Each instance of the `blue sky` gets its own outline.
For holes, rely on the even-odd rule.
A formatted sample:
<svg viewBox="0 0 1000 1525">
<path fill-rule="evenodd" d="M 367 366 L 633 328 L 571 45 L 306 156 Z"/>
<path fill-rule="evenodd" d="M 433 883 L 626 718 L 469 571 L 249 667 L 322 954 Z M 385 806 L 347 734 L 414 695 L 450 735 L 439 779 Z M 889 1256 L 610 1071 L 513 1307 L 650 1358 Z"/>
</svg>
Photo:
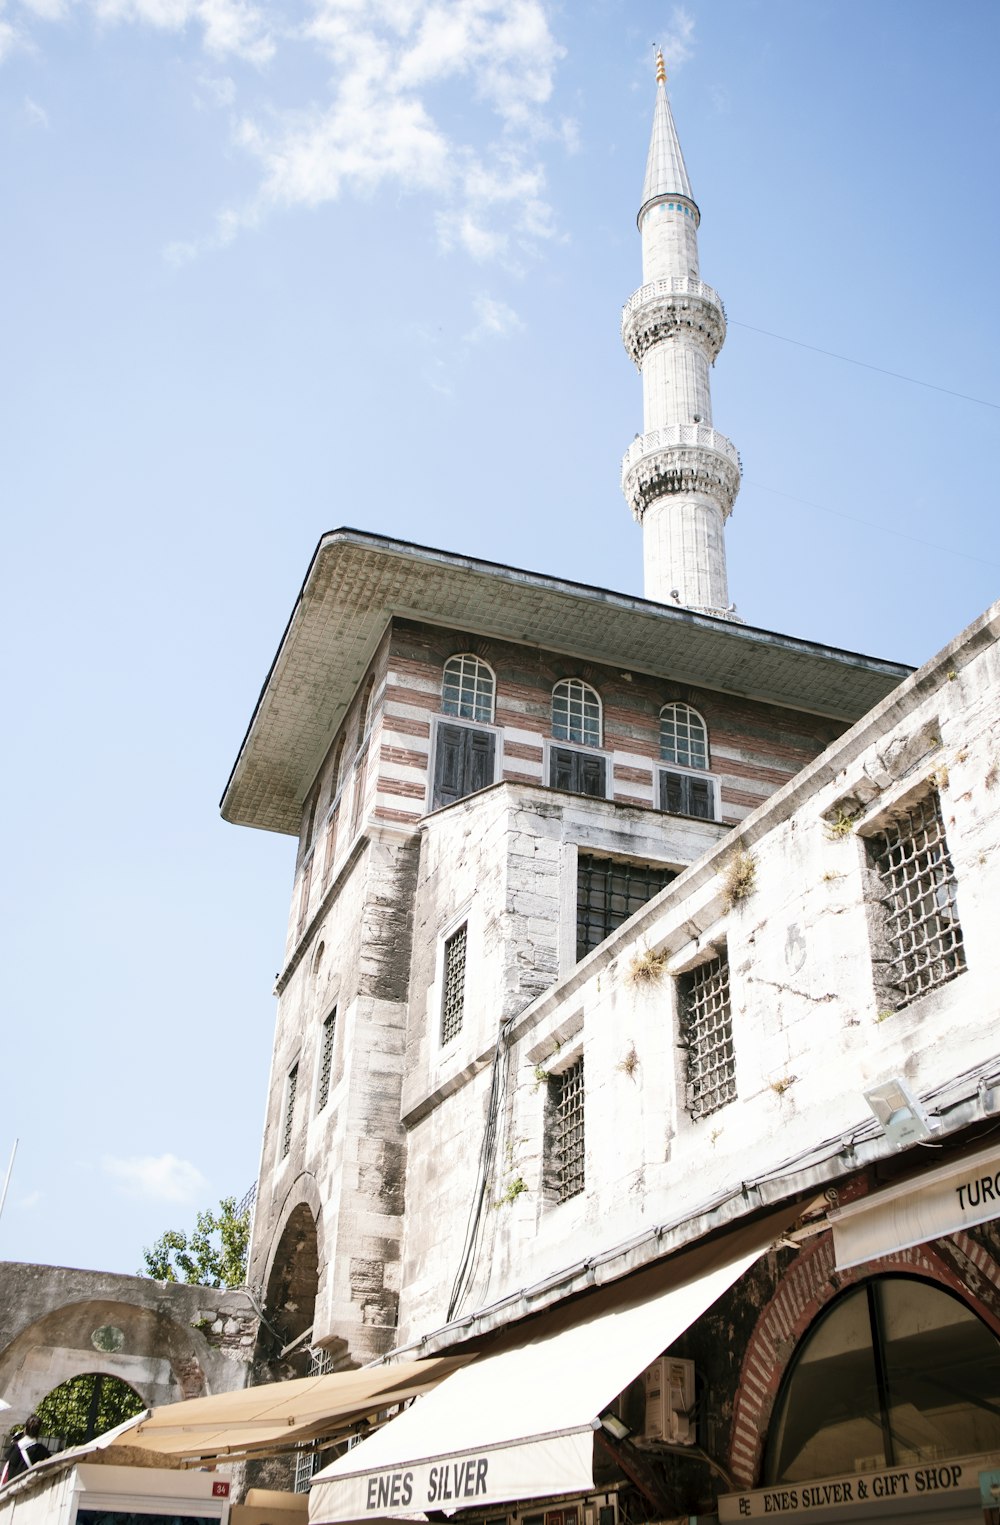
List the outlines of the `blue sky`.
<svg viewBox="0 0 1000 1525">
<path fill-rule="evenodd" d="M 997 525 L 998 7 L 978 0 L 689 0 L 684 9 L 640 0 L 309 0 L 8 0 L 0 6 L 0 186 L 4 256 L 0 458 L 7 512 L 3 599 L 8 653 L 5 1048 L 0 1165 L 21 1141 L 0 1235 L 0 1257 L 137 1270 L 144 1244 L 255 1178 L 294 844 L 222 824 L 216 804 L 315 543 L 323 530 L 346 524 L 639 593 L 640 539 L 618 490 L 618 460 L 641 424 L 641 384 L 618 339 L 619 308 L 641 280 L 636 216 L 654 95 L 651 42 L 664 43 L 674 110 L 700 210 L 702 275 L 726 300 L 731 331 L 713 376 L 715 423 L 742 451 L 745 475 L 728 538 L 731 594 L 750 623 L 916 664 L 933 653 L 996 597 L 1000 547 Z M 819 349 L 935 384 L 940 392 L 821 355 Z"/>
</svg>

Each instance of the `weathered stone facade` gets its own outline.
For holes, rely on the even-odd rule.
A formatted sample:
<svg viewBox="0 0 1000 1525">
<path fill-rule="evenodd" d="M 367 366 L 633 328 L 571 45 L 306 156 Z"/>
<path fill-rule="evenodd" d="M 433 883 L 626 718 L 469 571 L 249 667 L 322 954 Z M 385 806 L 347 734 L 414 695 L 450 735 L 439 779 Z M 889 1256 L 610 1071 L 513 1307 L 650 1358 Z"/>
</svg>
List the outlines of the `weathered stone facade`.
<svg viewBox="0 0 1000 1525">
<path fill-rule="evenodd" d="M 12 1406 L 4 1418 L 12 1424 L 20 1423 L 51 1390 L 71 1378 L 89 1372 L 117 1377 L 132 1387 L 148 1406 L 240 1388 L 248 1384 L 259 1322 L 246 1293 L 68 1268 L 6 1262 L 0 1265 L 0 1392 Z"/>
</svg>

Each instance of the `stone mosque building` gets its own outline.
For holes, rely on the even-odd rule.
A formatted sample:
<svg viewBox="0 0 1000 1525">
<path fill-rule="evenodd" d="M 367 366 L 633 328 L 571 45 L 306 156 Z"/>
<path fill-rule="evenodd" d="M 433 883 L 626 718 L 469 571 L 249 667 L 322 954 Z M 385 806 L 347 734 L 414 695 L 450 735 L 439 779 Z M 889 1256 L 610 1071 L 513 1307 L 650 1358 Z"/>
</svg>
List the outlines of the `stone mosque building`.
<svg viewBox="0 0 1000 1525">
<path fill-rule="evenodd" d="M 271 1068 L 250 1274 L 265 1307 L 259 1361 L 275 1378 L 445 1352 L 476 1358 L 342 1455 L 315 1447 L 299 1459 L 317 1522 L 409 1515 L 526 1525 L 602 1525 L 695 1516 L 978 1521 L 1000 1496 L 1000 1179 L 996 900 L 999 611 L 989 613 L 921 671 L 751 627 L 738 620 L 726 579 L 725 526 L 740 484 L 740 456 L 713 422 L 710 375 L 727 330 L 722 299 L 700 277 L 696 204 L 659 65 L 652 133 L 638 214 L 643 282 L 624 307 L 621 336 L 643 379 L 643 426 L 622 461 L 622 491 L 643 532 L 643 599 L 343 527 L 320 539 L 222 799 L 227 821 L 299 837 Z"/>
</svg>

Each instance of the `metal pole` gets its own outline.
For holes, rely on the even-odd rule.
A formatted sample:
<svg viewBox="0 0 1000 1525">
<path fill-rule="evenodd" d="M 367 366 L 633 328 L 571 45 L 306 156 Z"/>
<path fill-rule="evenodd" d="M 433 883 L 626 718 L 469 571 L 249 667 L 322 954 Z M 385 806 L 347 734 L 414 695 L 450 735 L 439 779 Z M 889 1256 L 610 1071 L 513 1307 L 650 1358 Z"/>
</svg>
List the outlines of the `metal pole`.
<svg viewBox="0 0 1000 1525">
<path fill-rule="evenodd" d="M 4 1182 L 2 1193 L 0 1193 L 0 1214 L 2 1214 L 3 1207 L 5 1202 L 13 1168 L 16 1153 L 19 1140 L 15 1138 Z"/>
</svg>

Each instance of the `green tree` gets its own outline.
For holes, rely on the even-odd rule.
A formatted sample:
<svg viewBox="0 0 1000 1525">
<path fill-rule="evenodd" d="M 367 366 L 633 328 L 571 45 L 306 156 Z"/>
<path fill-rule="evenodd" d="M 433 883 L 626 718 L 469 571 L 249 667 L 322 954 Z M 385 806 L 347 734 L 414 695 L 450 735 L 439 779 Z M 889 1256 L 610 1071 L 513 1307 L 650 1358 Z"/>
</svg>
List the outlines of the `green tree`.
<svg viewBox="0 0 1000 1525">
<path fill-rule="evenodd" d="M 42 1427 L 41 1436 L 60 1439 L 65 1447 L 80 1445 L 104 1433 L 144 1410 L 146 1405 L 136 1392 L 122 1380 L 106 1374 L 86 1373 L 68 1380 L 51 1391 L 36 1408 Z"/>
<path fill-rule="evenodd" d="M 195 1228 L 190 1235 L 174 1229 L 168 1230 L 149 1248 L 143 1248 L 144 1264 L 139 1273 L 157 1280 L 200 1284 L 217 1288 L 242 1286 L 245 1282 L 250 1226 L 250 1210 L 237 1214 L 235 1197 L 221 1199 L 217 1212 L 205 1211 L 198 1213 Z"/>
</svg>

